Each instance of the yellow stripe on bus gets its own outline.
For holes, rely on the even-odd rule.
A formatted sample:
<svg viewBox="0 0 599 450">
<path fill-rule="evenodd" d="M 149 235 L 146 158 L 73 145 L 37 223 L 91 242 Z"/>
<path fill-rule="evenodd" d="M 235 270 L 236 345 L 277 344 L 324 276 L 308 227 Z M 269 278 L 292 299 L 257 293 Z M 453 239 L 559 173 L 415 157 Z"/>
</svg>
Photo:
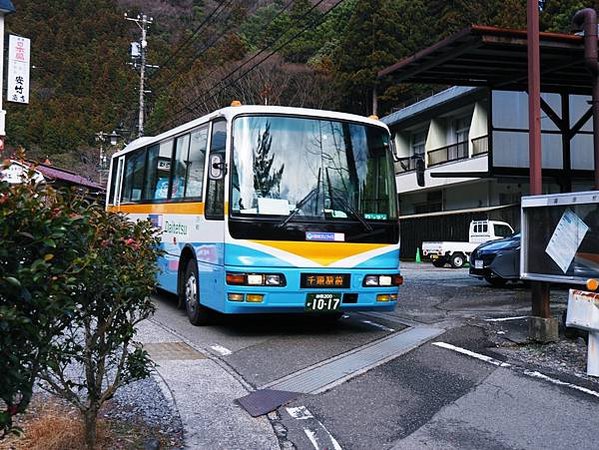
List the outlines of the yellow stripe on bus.
<svg viewBox="0 0 599 450">
<path fill-rule="evenodd" d="M 193 214 L 204 215 L 204 202 L 186 202 L 184 203 L 167 203 L 145 204 L 130 204 L 115 206 L 109 206 L 107 210 L 114 212 L 121 212 L 131 214 Z"/>
<path fill-rule="evenodd" d="M 324 266 L 332 264 L 338 261 L 370 251 L 390 246 L 389 244 L 376 244 L 337 242 L 308 242 L 304 241 L 300 242 L 286 241 L 253 241 L 253 242 L 287 252 L 291 254 L 305 258 Z"/>
</svg>

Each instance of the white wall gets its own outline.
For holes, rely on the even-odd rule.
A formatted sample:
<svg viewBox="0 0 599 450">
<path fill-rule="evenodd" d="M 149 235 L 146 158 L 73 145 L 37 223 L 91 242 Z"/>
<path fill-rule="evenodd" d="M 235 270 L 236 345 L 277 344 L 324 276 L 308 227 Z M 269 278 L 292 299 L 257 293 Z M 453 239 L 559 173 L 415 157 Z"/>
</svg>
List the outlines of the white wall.
<svg viewBox="0 0 599 450">
<path fill-rule="evenodd" d="M 415 172 L 402 173 L 396 176 L 398 194 L 432 188 L 437 188 L 443 186 L 458 184 L 478 179 L 478 177 L 466 178 L 432 178 L 429 174 L 437 172 L 487 172 L 488 168 L 488 158 L 487 155 L 477 158 L 462 160 L 448 164 L 434 167 L 425 171 L 425 188 L 418 186 Z"/>
<path fill-rule="evenodd" d="M 410 139 L 410 133 L 401 133 L 399 132 L 395 134 L 395 145 L 397 150 L 398 158 L 407 157 L 411 155 Z"/>
<path fill-rule="evenodd" d="M 431 150 L 437 149 L 446 145 L 446 140 L 445 121 L 441 119 L 433 119 L 430 123 L 428 134 L 425 146 L 425 150 L 427 154 Z M 428 156 L 425 160 L 426 165 L 428 166 Z"/>
<path fill-rule="evenodd" d="M 480 102 L 476 102 L 475 105 L 471 124 L 469 132 L 469 155 L 472 156 L 472 139 L 488 135 L 488 112 L 485 106 Z"/>
</svg>

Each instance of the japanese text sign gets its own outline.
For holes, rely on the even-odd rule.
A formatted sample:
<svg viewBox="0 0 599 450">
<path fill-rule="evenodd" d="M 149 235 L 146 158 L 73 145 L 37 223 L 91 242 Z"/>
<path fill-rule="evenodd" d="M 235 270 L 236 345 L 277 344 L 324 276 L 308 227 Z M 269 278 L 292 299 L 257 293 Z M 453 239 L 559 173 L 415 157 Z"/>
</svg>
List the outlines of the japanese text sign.
<svg viewBox="0 0 599 450">
<path fill-rule="evenodd" d="M 9 42 L 8 72 L 7 95 L 7 101 L 19 103 L 29 103 L 30 62 L 30 40 L 19 36 L 9 35 Z"/>
</svg>

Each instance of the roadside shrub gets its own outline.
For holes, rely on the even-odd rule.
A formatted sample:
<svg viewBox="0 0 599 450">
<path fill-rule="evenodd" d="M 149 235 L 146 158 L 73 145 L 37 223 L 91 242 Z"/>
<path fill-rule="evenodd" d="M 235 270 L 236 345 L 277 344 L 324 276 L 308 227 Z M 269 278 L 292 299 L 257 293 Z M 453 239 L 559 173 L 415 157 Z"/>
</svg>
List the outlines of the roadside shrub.
<svg viewBox="0 0 599 450">
<path fill-rule="evenodd" d="M 83 215 L 73 212 L 86 210 L 78 197 L 67 200 L 51 188 L 29 184 L 11 186 L 0 181 L 0 400 L 0 438 L 12 429 L 12 419 L 14 415 L 25 411 L 31 398 L 33 386 L 40 369 L 45 363 L 52 339 L 59 334 L 71 319 L 76 307 L 71 294 L 76 285 L 76 277 L 82 269 L 83 245 L 87 228 Z"/>
<path fill-rule="evenodd" d="M 130 222 L 123 215 L 106 212 L 99 205 L 91 204 L 76 194 L 55 191 L 52 187 L 29 184 L 10 186 L 0 182 L 0 399 L 0 438 L 12 429 L 12 417 L 27 410 L 36 378 L 43 380 L 42 387 L 72 403 L 81 411 L 86 431 L 86 446 L 94 449 L 96 438 L 96 421 L 99 409 L 124 384 L 148 376 L 152 364 L 146 352 L 134 342 L 135 325 L 152 314 L 154 309 L 149 297 L 155 286 L 156 259 L 160 250 L 155 230 L 148 221 Z"/>
<path fill-rule="evenodd" d="M 107 212 L 100 208 L 91 208 L 86 211 L 86 221 L 89 228 L 81 261 L 84 268 L 78 273 L 76 289 L 71 292 L 76 308 L 62 334 L 53 340 L 47 360 L 47 365 L 41 369 L 40 375 L 46 389 L 60 396 L 78 408 L 83 416 L 86 432 L 86 443 L 89 449 L 94 448 L 96 440 L 96 422 L 99 410 L 103 403 L 112 397 L 117 389 L 123 385 L 148 376 L 153 365 L 145 351 L 134 342 L 135 326 L 154 312 L 154 307 L 149 297 L 155 286 L 156 262 L 159 250 L 155 229 L 149 221 L 132 222 L 122 215 Z"/>
</svg>

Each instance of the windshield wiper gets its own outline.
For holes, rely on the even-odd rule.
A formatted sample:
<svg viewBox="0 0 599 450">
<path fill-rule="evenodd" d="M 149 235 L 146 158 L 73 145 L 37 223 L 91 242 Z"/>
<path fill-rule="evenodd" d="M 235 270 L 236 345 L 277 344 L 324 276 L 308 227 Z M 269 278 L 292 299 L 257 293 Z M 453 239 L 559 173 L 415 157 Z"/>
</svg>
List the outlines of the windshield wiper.
<svg viewBox="0 0 599 450">
<path fill-rule="evenodd" d="M 275 227 L 280 228 L 286 225 L 297 215 L 304 205 L 310 201 L 314 196 L 319 194 L 320 190 L 321 169 L 319 167 L 317 182 L 317 186 L 313 189 L 297 203 L 294 210 L 281 222 Z"/>
<path fill-rule="evenodd" d="M 339 200 L 344 208 L 360 222 L 366 230 L 370 232 L 373 231 L 373 227 L 367 222 L 364 219 L 343 197 L 335 195 L 334 193 L 336 189 L 331 182 L 328 168 L 326 168 L 326 173 L 327 181 L 329 188 L 329 194 L 332 200 Z"/>
</svg>

